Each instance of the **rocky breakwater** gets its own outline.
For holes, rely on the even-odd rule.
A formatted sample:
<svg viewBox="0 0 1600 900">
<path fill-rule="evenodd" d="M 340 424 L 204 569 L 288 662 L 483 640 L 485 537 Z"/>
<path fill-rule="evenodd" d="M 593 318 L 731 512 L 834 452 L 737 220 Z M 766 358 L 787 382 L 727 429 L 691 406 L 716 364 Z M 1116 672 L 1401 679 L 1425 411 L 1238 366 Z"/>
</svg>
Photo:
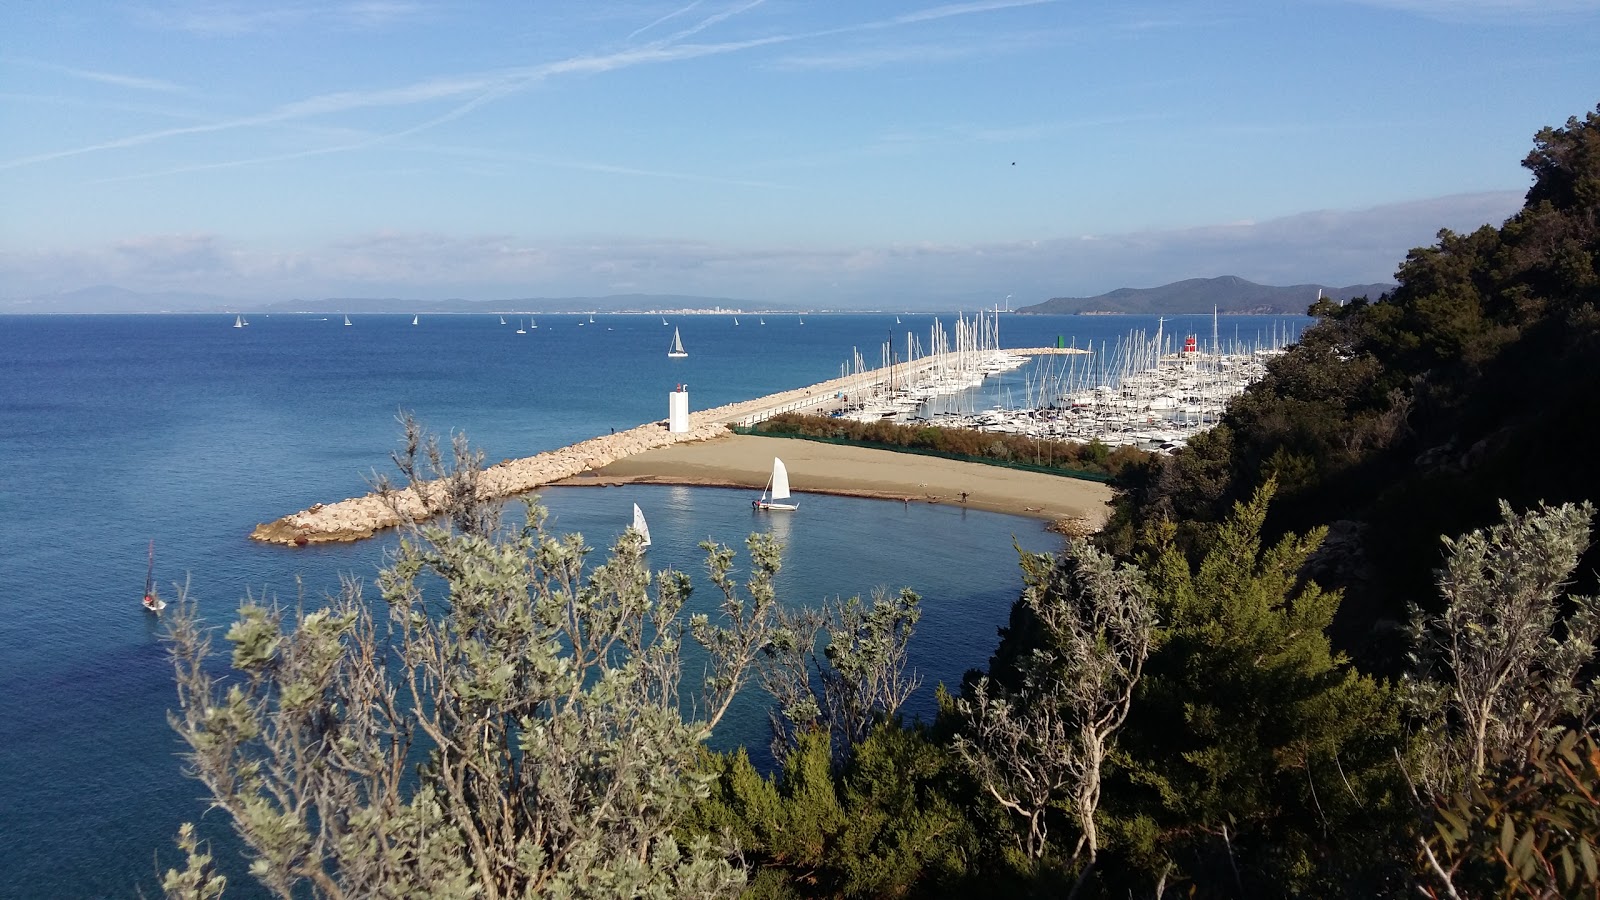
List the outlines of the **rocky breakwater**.
<svg viewBox="0 0 1600 900">
<path fill-rule="evenodd" d="M 591 439 L 526 458 L 507 460 L 485 469 L 480 480 L 480 496 L 487 500 L 508 498 L 598 468 L 627 457 L 680 442 L 705 440 L 729 434 L 727 424 L 755 413 L 801 402 L 811 405 L 827 404 L 838 386 L 833 381 L 693 413 L 688 433 L 671 433 L 662 421 Z M 293 546 L 362 540 L 382 530 L 435 515 L 440 506 L 434 498 L 438 485 L 426 484 L 383 497 L 377 493 L 312 507 L 255 527 L 250 536 L 257 541 Z"/>
<path fill-rule="evenodd" d="M 703 416 L 685 433 L 672 433 L 659 421 L 617 433 L 609 434 L 522 459 L 507 460 L 484 469 L 479 482 L 479 497 L 487 500 L 509 498 L 633 455 L 684 441 L 703 440 L 727 434 L 727 428 L 719 420 Z M 435 500 L 438 484 L 433 482 L 382 496 L 377 493 L 312 507 L 257 526 L 250 535 L 255 540 L 292 546 L 360 540 L 406 521 L 419 521 L 435 514 L 440 506 Z"/>
<path fill-rule="evenodd" d="M 680 442 L 705 440 L 728 435 L 728 424 L 790 410 L 823 411 L 835 405 L 838 393 L 862 386 L 863 375 L 852 375 L 751 400 L 691 413 L 689 432 L 669 433 L 665 422 L 654 422 L 521 459 L 507 460 L 485 469 L 480 480 L 480 497 L 489 500 L 512 497 L 604 466 L 627 457 Z M 432 498 L 438 486 L 425 484 L 383 497 L 376 493 L 328 504 L 320 504 L 255 527 L 250 536 L 255 540 L 292 546 L 360 540 L 406 521 L 419 521 L 437 513 L 440 505 Z M 1063 350 L 1008 350 L 1015 355 L 1032 355 Z M 878 369 L 866 377 L 880 379 L 892 376 L 889 369 Z M 912 366 L 931 366 L 937 358 L 923 358 Z"/>
</svg>

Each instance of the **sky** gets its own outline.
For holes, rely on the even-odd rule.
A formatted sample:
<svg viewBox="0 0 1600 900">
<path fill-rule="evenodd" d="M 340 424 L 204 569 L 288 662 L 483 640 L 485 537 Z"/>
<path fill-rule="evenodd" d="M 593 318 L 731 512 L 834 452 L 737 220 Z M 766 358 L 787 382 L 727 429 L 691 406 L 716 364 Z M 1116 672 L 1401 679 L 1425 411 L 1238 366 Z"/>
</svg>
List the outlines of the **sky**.
<svg viewBox="0 0 1600 900">
<path fill-rule="evenodd" d="M 1433 243 L 1437 231 L 1498 224 L 1518 208 L 1531 179 L 1521 164 L 1537 131 L 1594 110 L 1600 99 L 1600 0 L 1291 0 L 1207 3 L 859 0 L 613 0 L 582 2 L 435 0 L 12 0 L 0 5 L 0 298 L 41 296 L 105 284 L 146 292 L 198 292 L 253 302 L 312 297 L 507 298 L 682 294 L 823 307 L 909 308 L 1040 301 L 1226 274 L 1268 284 L 1388 282 L 1409 248 Z"/>
</svg>

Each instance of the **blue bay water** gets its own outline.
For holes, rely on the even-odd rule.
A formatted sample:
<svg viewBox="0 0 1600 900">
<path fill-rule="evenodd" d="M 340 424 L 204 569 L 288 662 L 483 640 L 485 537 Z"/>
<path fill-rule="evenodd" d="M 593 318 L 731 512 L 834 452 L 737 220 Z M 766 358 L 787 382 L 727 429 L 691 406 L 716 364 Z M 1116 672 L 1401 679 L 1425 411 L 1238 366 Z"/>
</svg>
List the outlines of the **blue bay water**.
<svg viewBox="0 0 1600 900">
<path fill-rule="evenodd" d="M 855 347 L 871 362 L 889 336 L 903 349 L 908 330 L 926 346 L 932 315 L 868 315 L 748 316 L 675 316 L 690 357 L 666 359 L 672 329 L 651 316 L 538 316 L 539 328 L 521 336 L 489 316 L 360 316 L 344 328 L 339 316 L 262 315 L 240 330 L 225 316 L 0 316 L 0 840 L 0 897 L 103 897 L 158 894 L 158 871 L 177 862 L 171 840 L 180 822 L 203 815 L 202 786 L 181 774 L 180 745 L 164 718 L 175 698 L 156 620 L 139 608 L 147 541 L 156 541 L 158 579 L 168 597 L 185 580 L 210 621 L 223 622 L 247 593 L 293 602 L 299 589 L 312 599 L 337 590 L 341 573 L 371 580 L 393 538 L 296 550 L 251 543 L 251 527 L 308 505 L 361 494 L 398 444 L 397 410 L 410 410 L 435 431 L 464 431 L 495 462 L 666 417 L 666 393 L 685 382 L 696 410 L 834 378 Z M 714 603 L 697 543 L 707 538 L 738 547 L 751 530 L 774 528 L 788 548 L 778 590 L 789 604 L 910 586 L 926 598 L 911 657 L 925 682 L 910 711 L 930 715 L 934 685 L 985 663 L 1021 585 L 1011 541 L 1033 551 L 1059 546 L 1035 521 L 942 506 L 807 495 L 799 483 L 802 510 L 789 518 L 754 515 L 742 490 L 651 486 L 547 489 L 541 493 L 557 531 L 578 531 L 600 549 L 620 535 L 635 502 L 645 509 L 653 531 L 652 567 L 676 567 L 696 577 L 698 604 Z M 1004 346 L 1112 342 L 1133 330 L 1155 331 L 1154 317 L 1002 317 Z M 254 896 L 222 815 L 201 819 L 237 896 Z M 718 737 L 719 744 L 765 743 L 765 721 L 753 696 Z M 1303 317 L 1223 319 L 1224 338 L 1257 339 L 1304 324 Z M 988 383 L 969 405 L 979 409 L 1029 390 L 1027 367 Z M 1210 317 L 1180 317 L 1164 327 L 1210 335 Z"/>
</svg>

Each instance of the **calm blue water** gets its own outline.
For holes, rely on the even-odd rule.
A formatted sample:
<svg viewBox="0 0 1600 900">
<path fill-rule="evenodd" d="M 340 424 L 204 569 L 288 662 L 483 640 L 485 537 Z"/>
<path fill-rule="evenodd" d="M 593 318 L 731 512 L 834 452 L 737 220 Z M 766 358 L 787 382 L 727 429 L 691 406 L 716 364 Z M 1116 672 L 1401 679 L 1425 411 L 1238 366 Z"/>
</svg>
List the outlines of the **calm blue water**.
<svg viewBox="0 0 1600 900">
<path fill-rule="evenodd" d="M 686 382 L 696 410 L 833 378 L 855 346 L 871 362 L 890 333 L 902 348 L 907 330 L 926 340 L 932 316 L 902 314 L 898 328 L 888 315 L 768 316 L 764 328 L 748 317 L 676 317 L 691 357 L 667 360 L 671 329 L 646 316 L 539 317 L 539 329 L 520 336 L 493 316 L 357 317 L 352 328 L 318 316 L 263 316 L 240 330 L 225 316 L 0 317 L 0 695 L 0 897 L 82 897 L 158 895 L 158 871 L 176 862 L 171 840 L 180 822 L 202 815 L 201 785 L 181 775 L 177 740 L 164 719 L 175 698 L 155 619 L 139 608 L 147 540 L 157 541 L 157 575 L 166 595 L 185 578 L 210 619 L 223 621 L 247 592 L 294 600 L 297 577 L 312 598 L 336 590 L 341 572 L 372 578 L 391 539 L 294 550 L 249 542 L 252 525 L 313 504 L 360 494 L 397 444 L 396 411 L 408 408 L 435 431 L 464 430 L 493 460 L 521 456 L 666 416 L 666 393 Z M 592 546 L 605 547 L 621 533 L 635 501 L 647 511 L 654 538 L 652 566 L 675 566 L 696 576 L 701 603 L 713 602 L 697 543 L 707 538 L 739 546 L 751 530 L 776 526 L 789 548 L 778 588 L 794 604 L 909 585 L 926 597 L 912 658 L 926 682 L 911 712 L 931 711 L 934 685 L 985 663 L 1020 583 L 1010 542 L 1038 551 L 1057 546 L 1035 521 L 945 507 L 802 495 L 802 512 L 790 517 L 753 517 L 744 492 L 652 486 L 553 489 L 542 492 L 558 530 L 582 532 Z M 1008 346 L 1052 345 L 1058 335 L 1081 346 L 1155 326 L 1145 317 L 1005 317 L 1001 341 Z M 202 821 L 230 878 L 229 896 L 253 896 L 219 814 Z M 764 720 L 749 706 L 718 740 L 765 743 Z M 1245 340 L 1305 319 L 1223 319 L 1224 337 L 1242 327 Z M 993 383 L 974 408 L 1025 389 L 1026 368 Z M 1166 324 L 1210 334 L 1209 316 Z"/>
</svg>

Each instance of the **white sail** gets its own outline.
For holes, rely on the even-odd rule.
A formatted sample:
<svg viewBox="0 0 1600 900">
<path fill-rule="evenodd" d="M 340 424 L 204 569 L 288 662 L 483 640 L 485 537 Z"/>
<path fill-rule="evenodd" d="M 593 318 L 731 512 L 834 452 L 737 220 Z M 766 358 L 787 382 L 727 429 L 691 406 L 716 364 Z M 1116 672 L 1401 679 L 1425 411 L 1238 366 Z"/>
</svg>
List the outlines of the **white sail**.
<svg viewBox="0 0 1600 900">
<path fill-rule="evenodd" d="M 238 328 L 244 327 L 244 325 L 242 316 L 236 315 L 236 320 L 233 327 Z"/>
<path fill-rule="evenodd" d="M 786 468 L 781 459 L 775 458 L 771 480 L 771 500 L 783 500 L 790 498 L 790 487 Z"/>
<path fill-rule="evenodd" d="M 790 491 L 787 470 L 781 459 L 775 457 L 771 476 L 766 489 L 764 489 L 760 498 L 752 501 L 752 507 L 758 510 L 798 510 L 797 504 L 787 502 L 790 498 Z"/>
<path fill-rule="evenodd" d="M 415 326 L 419 324 L 419 316 L 414 315 L 412 325 Z"/>
<path fill-rule="evenodd" d="M 681 337 L 679 330 L 675 327 L 673 341 L 668 353 L 668 357 L 678 358 L 685 357 L 688 355 L 682 344 Z"/>
<path fill-rule="evenodd" d="M 353 325 L 348 315 L 345 315 L 344 318 L 343 325 L 348 326 Z"/>
<path fill-rule="evenodd" d="M 639 533 L 643 539 L 643 545 L 647 547 L 651 545 L 651 538 L 649 529 L 643 512 L 636 502 L 633 506 L 633 521 L 632 525 L 633 529 Z"/>
</svg>

